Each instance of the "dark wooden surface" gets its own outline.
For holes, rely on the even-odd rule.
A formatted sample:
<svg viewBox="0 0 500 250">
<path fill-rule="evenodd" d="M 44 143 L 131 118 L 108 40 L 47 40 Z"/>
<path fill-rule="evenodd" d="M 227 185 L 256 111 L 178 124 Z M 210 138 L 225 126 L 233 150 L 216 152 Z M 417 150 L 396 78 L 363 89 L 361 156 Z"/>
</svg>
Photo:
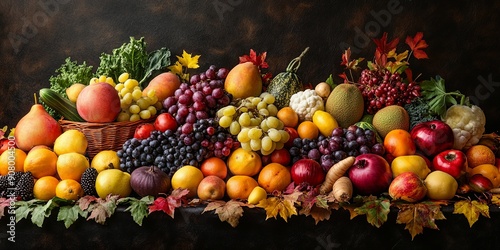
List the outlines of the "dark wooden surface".
<svg viewBox="0 0 500 250">
<path fill-rule="evenodd" d="M 276 74 L 284 69 L 290 60 L 298 55 L 306 46 L 310 47 L 299 71 L 304 81 L 314 84 L 324 80 L 331 74 L 338 75 L 342 70 L 340 63 L 342 51 L 348 46 L 352 47 L 355 56 L 371 58 L 374 51 L 374 43 L 366 43 L 368 38 L 381 36 L 386 30 L 391 36 L 402 39 L 419 31 L 424 32 L 424 39 L 431 45 L 427 50 L 430 60 L 411 61 L 415 74 L 421 73 L 420 79 L 428 79 L 432 76 L 440 75 L 446 80 L 449 90 L 458 90 L 477 99 L 487 116 L 487 131 L 493 131 L 499 128 L 500 71 L 499 20 L 500 1 L 366 1 L 362 0 L 350 1 L 256 1 L 240 0 L 178 1 L 82 1 L 57 0 L 25 1 L 2 0 L 0 4 L 0 124 L 14 126 L 33 104 L 33 94 L 41 88 L 49 86 L 48 79 L 68 56 L 79 62 L 85 61 L 97 68 L 100 53 L 110 51 L 127 41 L 131 35 L 137 38 L 144 36 L 150 50 L 165 47 L 171 49 L 173 55 L 180 55 L 183 49 L 194 54 L 200 54 L 201 70 L 205 70 L 211 64 L 230 68 L 238 62 L 238 56 L 248 53 L 251 48 L 259 52 L 267 51 L 270 71 Z M 484 87 L 484 81 L 490 82 L 489 89 Z"/>
</svg>

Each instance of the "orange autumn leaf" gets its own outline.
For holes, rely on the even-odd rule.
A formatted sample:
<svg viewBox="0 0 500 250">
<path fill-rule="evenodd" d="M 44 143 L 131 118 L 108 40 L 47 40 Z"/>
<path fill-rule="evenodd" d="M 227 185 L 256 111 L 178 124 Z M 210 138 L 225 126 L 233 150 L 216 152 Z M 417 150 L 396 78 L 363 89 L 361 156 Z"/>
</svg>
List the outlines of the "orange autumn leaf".
<svg viewBox="0 0 500 250">
<path fill-rule="evenodd" d="M 215 214 L 217 214 L 219 218 L 223 222 L 227 222 L 234 228 L 239 224 L 239 220 L 243 215 L 243 206 L 248 206 L 248 204 L 239 201 L 233 200 L 229 200 L 228 202 L 222 201 L 213 201 L 209 203 L 202 213 L 215 210 Z"/>
<path fill-rule="evenodd" d="M 444 215 L 440 209 L 440 203 L 428 202 L 423 202 L 419 203 L 411 204 L 405 203 L 396 205 L 399 209 L 398 215 L 396 221 L 397 224 L 406 224 L 405 229 L 409 231 L 411 235 L 413 240 L 416 235 L 423 233 L 424 228 L 438 229 L 437 225 L 435 224 L 435 220 L 441 220 L 446 219 Z"/>
<path fill-rule="evenodd" d="M 423 36 L 423 32 L 417 32 L 415 36 L 413 38 L 409 36 L 408 35 L 405 41 L 412 51 L 413 55 L 418 59 L 428 59 L 428 54 L 427 56 L 426 52 L 422 50 L 428 47 L 428 45 L 425 40 L 422 40 Z"/>
</svg>

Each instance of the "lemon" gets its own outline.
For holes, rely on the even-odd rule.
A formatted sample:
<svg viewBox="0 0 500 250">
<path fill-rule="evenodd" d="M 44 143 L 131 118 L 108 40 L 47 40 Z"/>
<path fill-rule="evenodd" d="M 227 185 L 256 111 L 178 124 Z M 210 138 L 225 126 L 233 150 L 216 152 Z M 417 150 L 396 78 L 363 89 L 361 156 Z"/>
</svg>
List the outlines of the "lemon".
<svg viewBox="0 0 500 250">
<path fill-rule="evenodd" d="M 256 186 L 250 193 L 249 197 L 248 198 L 248 203 L 251 204 L 255 205 L 259 203 L 262 200 L 266 198 L 267 198 L 267 193 L 265 189 L 259 186 Z"/>
<path fill-rule="evenodd" d="M 121 197 L 126 197 L 131 194 L 132 190 L 130 183 L 130 178 L 131 178 L 130 174 L 119 169 L 107 169 L 100 172 L 97 177 L 95 183 L 96 190 L 99 197 L 104 199 L 110 194 L 114 195 L 118 195 Z"/>
<path fill-rule="evenodd" d="M 333 130 L 339 126 L 337 122 L 331 114 L 325 111 L 320 110 L 316 110 L 318 111 L 315 111 L 312 118 L 312 122 L 317 126 L 320 132 L 323 136 L 327 136 L 327 137 L 331 135 Z"/>
<path fill-rule="evenodd" d="M 427 189 L 427 197 L 434 200 L 448 200 L 453 198 L 456 192 L 458 187 L 458 183 L 454 177 L 447 173 L 439 170 L 435 170 L 428 174 L 424 181 Z"/>
<path fill-rule="evenodd" d="M 117 152 L 112 150 L 105 150 L 98 152 L 93 158 L 91 162 L 91 167 L 96 169 L 98 173 L 106 169 L 119 169 L 120 162 L 120 158 L 118 156 Z"/>
<path fill-rule="evenodd" d="M 59 155 L 66 153 L 74 152 L 81 154 L 85 154 L 88 144 L 86 136 L 81 132 L 75 129 L 71 129 L 64 132 L 59 136 L 55 140 L 53 149 L 56 154 Z"/>
<path fill-rule="evenodd" d="M 426 162 L 425 159 L 418 155 L 406 155 L 404 156 L 399 156 L 394 159 L 391 163 L 391 169 L 394 178 L 402 173 L 407 172 L 413 172 L 417 174 L 421 179 L 425 179 L 426 177 L 431 171 Z"/>
<path fill-rule="evenodd" d="M 59 155 L 56 165 L 57 167 L 57 173 L 61 180 L 70 179 L 80 182 L 83 173 L 89 166 L 89 162 L 87 158 L 83 155 L 75 152 L 72 152 Z"/>
<path fill-rule="evenodd" d="M 68 98 L 71 102 L 76 103 L 77 98 L 80 93 L 86 86 L 86 85 L 79 83 L 75 83 L 66 89 L 66 93 L 68 97 Z"/>
<path fill-rule="evenodd" d="M 201 170 L 195 167 L 190 165 L 186 165 L 177 170 L 174 174 L 171 179 L 171 184 L 173 189 L 188 189 L 189 191 L 187 197 L 192 198 L 196 196 L 199 183 L 203 180 L 204 176 Z"/>
</svg>

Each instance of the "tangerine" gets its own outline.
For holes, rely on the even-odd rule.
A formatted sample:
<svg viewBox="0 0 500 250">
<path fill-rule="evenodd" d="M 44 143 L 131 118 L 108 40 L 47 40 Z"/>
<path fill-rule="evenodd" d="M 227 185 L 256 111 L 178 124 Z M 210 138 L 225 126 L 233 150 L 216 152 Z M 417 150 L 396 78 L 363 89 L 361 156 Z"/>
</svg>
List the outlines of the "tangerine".
<svg viewBox="0 0 500 250">
<path fill-rule="evenodd" d="M 220 177 L 221 179 L 225 179 L 227 175 L 228 169 L 227 171 L 227 166 L 225 161 L 217 157 L 209 157 L 211 158 L 205 159 L 202 163 L 201 162 L 200 169 L 205 177 L 207 176 L 214 175 Z"/>
<path fill-rule="evenodd" d="M 383 144 L 385 148 L 388 153 L 395 157 L 407 155 L 414 155 L 416 152 L 416 146 L 414 142 L 411 137 L 410 133 L 406 130 L 402 129 L 394 129 L 389 132 L 384 138 Z"/>
<path fill-rule="evenodd" d="M 0 156 L 0 175 L 6 175 L 11 171 L 21 172 L 24 171 L 24 162 L 26 158 L 26 154 L 23 150 L 16 148 L 12 149 L 9 149 L 4 151 Z M 11 168 L 14 167 L 14 169 Z"/>
<path fill-rule="evenodd" d="M 240 175 L 253 176 L 259 173 L 262 167 L 262 161 L 260 155 L 253 151 L 248 151 L 242 148 L 238 148 L 232 152 L 227 160 L 227 166 L 233 175 Z"/>
<path fill-rule="evenodd" d="M 258 185 L 257 181 L 253 178 L 249 176 L 243 175 L 234 175 L 227 180 L 226 185 L 226 192 L 230 199 L 240 199 L 244 200 L 248 198 L 253 189 L 258 186 Z"/>
<path fill-rule="evenodd" d="M 59 182 L 60 181 L 56 178 L 52 176 L 44 176 L 43 178 L 37 179 L 34 185 L 33 192 L 34 196 L 36 199 L 45 200 L 49 200 L 56 196 L 56 188 Z"/>
<path fill-rule="evenodd" d="M 36 179 L 46 176 L 54 176 L 56 173 L 58 156 L 48 147 L 33 147 L 28 153 L 24 162 L 24 172 L 30 171 Z"/>
<path fill-rule="evenodd" d="M 291 178 L 291 174 L 288 168 L 278 163 L 270 163 L 263 168 L 260 172 L 258 178 L 258 184 L 262 187 L 269 193 L 271 193 L 276 190 L 278 191 L 282 191 L 290 184 L 292 180 Z"/>
<path fill-rule="evenodd" d="M 316 139 L 319 135 L 319 131 L 318 126 L 311 121 L 306 121 L 303 121 L 298 125 L 297 130 L 298 134 L 301 139 Z"/>
<path fill-rule="evenodd" d="M 287 106 L 280 109 L 277 113 L 277 118 L 283 122 L 284 126 L 289 127 L 295 127 L 298 125 L 299 121 L 299 117 L 297 113 L 290 107 Z"/>
<path fill-rule="evenodd" d="M 466 150 L 466 156 L 468 164 L 468 168 L 474 168 L 477 166 L 484 164 L 495 164 L 495 155 L 493 151 L 488 147 L 484 145 L 473 145 L 473 146 Z"/>
<path fill-rule="evenodd" d="M 84 195 L 84 192 L 82 188 L 80 183 L 74 180 L 70 179 L 65 179 L 67 180 L 61 180 L 57 185 L 55 191 L 56 196 L 63 199 L 70 200 L 77 200 Z"/>
</svg>

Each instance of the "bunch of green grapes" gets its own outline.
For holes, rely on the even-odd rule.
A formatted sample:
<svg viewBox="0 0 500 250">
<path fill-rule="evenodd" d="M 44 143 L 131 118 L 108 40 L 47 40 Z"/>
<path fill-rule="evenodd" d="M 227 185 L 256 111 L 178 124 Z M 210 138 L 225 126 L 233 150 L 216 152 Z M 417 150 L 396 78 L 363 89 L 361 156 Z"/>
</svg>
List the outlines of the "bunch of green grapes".
<svg viewBox="0 0 500 250">
<path fill-rule="evenodd" d="M 275 98 L 272 94 L 265 92 L 258 97 L 249 97 L 241 100 L 234 105 L 229 105 L 217 111 L 218 122 L 221 127 L 228 129 L 231 135 L 237 136 L 237 139 L 240 143 L 242 148 L 249 151 L 260 151 L 262 155 L 269 155 L 276 149 L 281 149 L 289 138 L 289 134 L 285 131 L 283 122 L 276 117 L 278 110 L 274 104 Z"/>
<path fill-rule="evenodd" d="M 115 86 L 115 88 L 118 92 L 120 99 L 121 107 L 121 111 L 117 118 L 117 121 L 135 121 L 148 119 L 157 114 L 158 110 L 162 109 L 162 104 L 157 98 L 155 90 L 150 90 L 144 96 L 138 81 L 135 79 L 129 78 L 129 73 L 123 73 L 118 77 L 118 82 Z"/>
</svg>

